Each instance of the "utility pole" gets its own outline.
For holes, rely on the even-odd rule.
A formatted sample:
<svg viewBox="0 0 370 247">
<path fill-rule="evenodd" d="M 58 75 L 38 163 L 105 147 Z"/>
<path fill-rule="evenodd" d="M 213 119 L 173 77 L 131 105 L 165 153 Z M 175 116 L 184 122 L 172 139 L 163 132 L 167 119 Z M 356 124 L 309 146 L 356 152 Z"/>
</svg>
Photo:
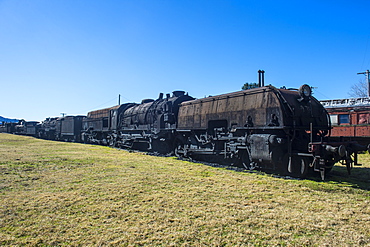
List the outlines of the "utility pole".
<svg viewBox="0 0 370 247">
<path fill-rule="evenodd" d="M 121 95 L 119 93 L 118 101 L 118 105 L 120 105 L 120 101 Z"/>
<path fill-rule="evenodd" d="M 59 113 L 63 116 L 61 117 L 65 117 L 66 113 Z"/>
<path fill-rule="evenodd" d="M 366 72 L 361 72 L 356 74 L 364 74 L 366 75 L 367 83 L 368 93 L 368 97 L 370 97 L 370 71 L 368 70 L 364 71 Z"/>
</svg>

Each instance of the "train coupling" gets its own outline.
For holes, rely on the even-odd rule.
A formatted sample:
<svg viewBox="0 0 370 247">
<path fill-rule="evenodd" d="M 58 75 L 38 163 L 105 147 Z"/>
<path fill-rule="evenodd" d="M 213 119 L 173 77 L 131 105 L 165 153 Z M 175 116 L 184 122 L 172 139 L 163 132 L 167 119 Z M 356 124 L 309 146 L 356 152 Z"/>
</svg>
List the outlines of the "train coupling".
<svg viewBox="0 0 370 247">
<path fill-rule="evenodd" d="M 346 154 L 346 149 L 344 145 L 341 145 L 337 147 L 332 146 L 327 144 L 326 146 L 325 144 L 325 147 L 326 151 L 337 154 L 338 155 L 341 157 L 344 157 Z"/>
<path fill-rule="evenodd" d="M 309 143 L 309 152 L 315 154 L 319 154 L 330 153 L 340 156 L 338 157 L 343 157 L 346 155 L 347 151 L 346 147 L 343 145 L 334 146 L 333 144 L 321 143 Z"/>
<path fill-rule="evenodd" d="M 347 168 L 348 174 L 351 174 L 351 170 L 353 166 L 359 165 L 357 158 L 358 153 L 364 151 L 370 151 L 370 145 L 367 146 L 361 145 L 356 142 L 332 142 L 328 143 L 320 142 L 315 143 L 309 143 L 309 151 L 314 155 L 315 159 L 320 157 L 320 163 L 318 168 L 326 167 L 326 163 L 331 166 L 338 162 L 345 164 Z"/>
</svg>

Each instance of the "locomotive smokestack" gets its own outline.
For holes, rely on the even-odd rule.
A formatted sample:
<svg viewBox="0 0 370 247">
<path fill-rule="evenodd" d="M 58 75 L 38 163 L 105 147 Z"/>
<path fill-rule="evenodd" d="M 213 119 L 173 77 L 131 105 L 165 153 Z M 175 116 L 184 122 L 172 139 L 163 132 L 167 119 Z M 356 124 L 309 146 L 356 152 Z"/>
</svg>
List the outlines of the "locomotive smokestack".
<svg viewBox="0 0 370 247">
<path fill-rule="evenodd" d="M 258 77 L 258 81 L 259 87 L 263 87 L 264 85 L 264 75 L 265 71 L 263 70 L 259 70 L 258 73 L 259 74 Z"/>
<path fill-rule="evenodd" d="M 261 74 L 261 70 L 258 70 L 258 87 L 261 87 L 262 86 L 262 82 L 260 81 L 262 81 Z"/>
<path fill-rule="evenodd" d="M 179 97 L 185 95 L 185 91 L 181 91 L 180 90 L 176 91 L 173 91 L 173 96 L 175 97 Z"/>
<path fill-rule="evenodd" d="M 163 93 L 160 93 L 158 99 L 159 100 L 163 99 Z"/>
</svg>

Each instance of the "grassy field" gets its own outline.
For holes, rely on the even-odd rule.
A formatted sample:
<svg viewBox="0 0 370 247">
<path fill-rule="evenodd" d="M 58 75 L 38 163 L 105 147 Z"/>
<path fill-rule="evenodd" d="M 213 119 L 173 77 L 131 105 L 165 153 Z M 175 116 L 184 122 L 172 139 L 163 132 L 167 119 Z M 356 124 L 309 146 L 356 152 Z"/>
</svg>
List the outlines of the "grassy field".
<svg viewBox="0 0 370 247">
<path fill-rule="evenodd" d="M 99 146 L 47 141 L 29 137 L 0 134 L 0 245 L 11 246 L 268 246 L 370 246 L 370 154 L 359 156 L 363 166 L 354 168 L 353 174 L 349 177 L 344 166 L 337 166 L 324 183 L 317 178 L 307 180 L 297 180 L 278 178 L 267 174 L 241 172 L 178 160 L 172 157 L 157 157 Z"/>
</svg>

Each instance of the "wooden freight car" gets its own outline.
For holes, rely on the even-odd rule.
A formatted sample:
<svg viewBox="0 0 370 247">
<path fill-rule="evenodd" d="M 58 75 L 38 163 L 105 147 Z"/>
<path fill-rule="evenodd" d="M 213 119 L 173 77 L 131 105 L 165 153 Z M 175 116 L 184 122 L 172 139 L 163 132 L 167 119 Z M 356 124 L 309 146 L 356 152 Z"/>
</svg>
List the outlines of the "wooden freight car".
<svg viewBox="0 0 370 247">
<path fill-rule="evenodd" d="M 325 108 L 328 112 L 330 117 L 332 127 L 331 134 L 332 139 L 340 139 L 344 141 L 356 141 L 364 145 L 369 143 L 370 139 L 370 98 L 351 98 L 347 99 L 343 99 L 327 100 L 320 101 Z"/>
</svg>

